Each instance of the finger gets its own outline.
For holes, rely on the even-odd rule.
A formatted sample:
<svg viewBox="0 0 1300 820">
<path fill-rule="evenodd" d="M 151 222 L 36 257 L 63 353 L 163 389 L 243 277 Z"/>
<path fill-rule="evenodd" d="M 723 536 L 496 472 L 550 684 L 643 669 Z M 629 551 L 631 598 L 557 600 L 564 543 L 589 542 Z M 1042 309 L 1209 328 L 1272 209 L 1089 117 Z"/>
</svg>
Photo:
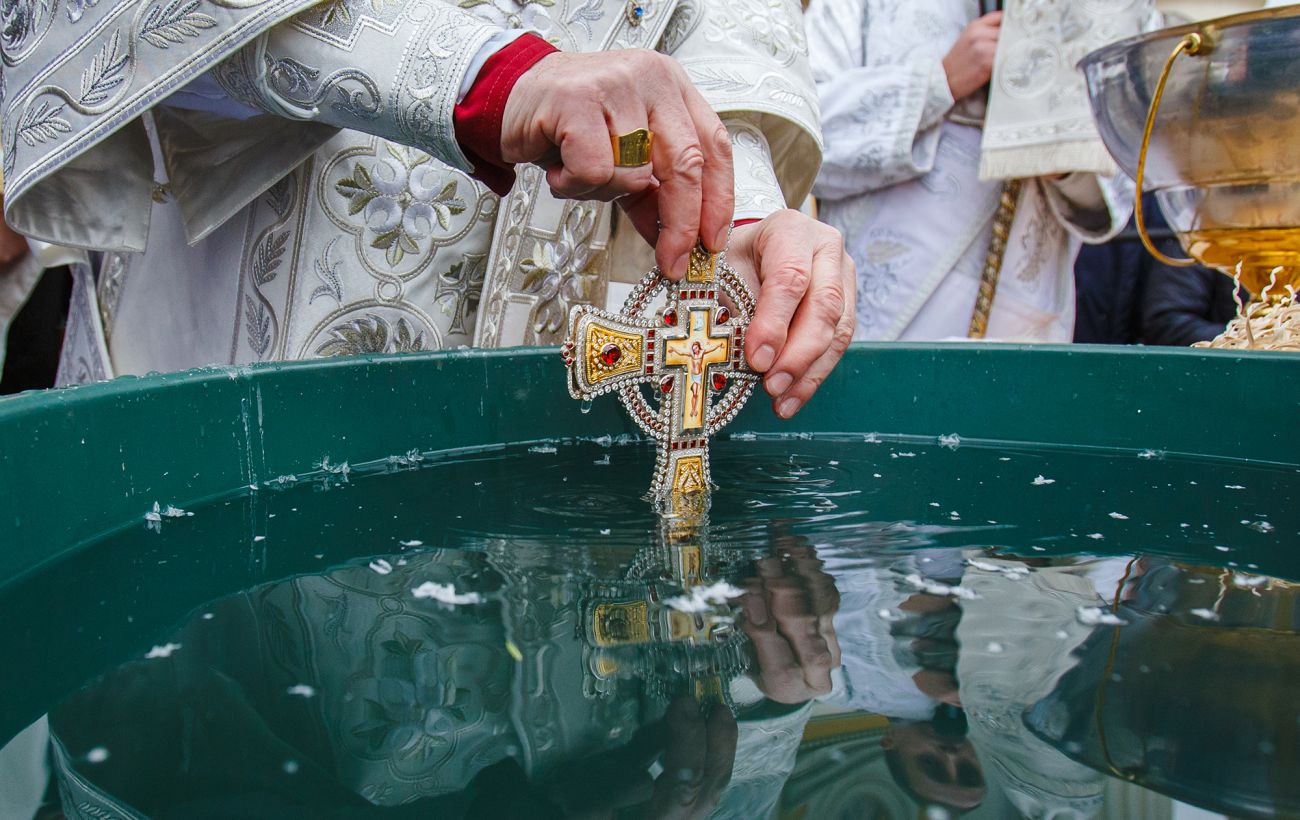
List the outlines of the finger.
<svg viewBox="0 0 1300 820">
<path fill-rule="evenodd" d="M 560 198 L 581 198 L 610 182 L 614 173 L 613 155 L 608 134 L 608 127 L 602 110 L 595 105 L 571 106 L 556 127 L 555 140 L 559 148 L 561 164 L 548 169 L 546 176 L 553 194 Z"/>
<path fill-rule="evenodd" d="M 705 723 L 699 712 L 699 704 L 691 698 L 679 697 L 669 704 L 666 716 L 669 740 L 664 756 L 664 770 L 655 783 L 654 795 L 651 800 L 652 816 L 658 818 L 688 817 L 692 806 L 699 796 L 704 776 L 706 737 Z"/>
<path fill-rule="evenodd" d="M 660 230 L 659 225 L 658 194 L 659 185 L 656 179 L 648 189 L 619 199 L 618 203 L 640 235 L 653 247 L 657 245 Z"/>
<path fill-rule="evenodd" d="M 789 326 L 807 291 L 812 275 L 813 251 L 800 231 L 802 220 L 789 212 L 780 212 L 765 219 L 753 239 L 752 255 L 760 283 L 756 312 L 745 334 L 745 348 L 747 361 L 756 371 L 768 373 L 786 344 Z M 789 387 L 775 381 L 777 396 Z M 769 381 L 768 390 L 773 391 L 773 383 Z"/>
<path fill-rule="evenodd" d="M 828 235 L 813 257 L 813 280 L 791 323 L 787 341 L 768 375 L 768 390 L 776 396 L 773 405 L 778 416 L 789 419 L 803 407 L 835 368 L 853 338 L 857 285 L 852 259 L 846 253 L 838 231 Z M 776 381 L 776 375 L 788 374 L 789 378 Z M 773 387 L 785 387 L 784 391 L 776 393 Z"/>
<path fill-rule="evenodd" d="M 651 162 L 639 166 L 620 166 L 616 163 L 614 140 L 621 135 L 627 135 L 648 127 L 648 114 L 640 99 L 632 95 L 615 93 L 606 96 L 602 101 L 608 137 L 612 171 L 607 180 L 582 193 L 582 198 L 609 201 L 632 194 L 638 194 L 656 185 Z M 594 177 L 591 181 L 599 182 L 599 177 Z"/>
<path fill-rule="evenodd" d="M 722 252 L 726 247 L 728 230 L 735 213 L 733 156 L 730 135 L 716 113 L 691 82 L 679 64 L 673 63 L 683 85 L 683 96 L 694 123 L 704 158 L 701 186 L 701 203 L 699 235 L 708 249 L 714 252 Z"/>
<path fill-rule="evenodd" d="M 649 120 L 651 129 L 656 135 L 652 147 L 654 174 L 660 183 L 657 199 L 659 218 L 661 225 L 656 246 L 656 260 L 661 270 L 673 281 L 680 280 L 686 274 L 689 254 L 699 239 L 704 156 L 695 128 L 680 93 L 668 92 L 659 98 L 651 109 Z"/>
<path fill-rule="evenodd" d="M 799 583 L 789 577 L 769 584 L 769 606 L 778 631 L 786 640 L 805 681 L 814 692 L 819 693 L 830 691 L 830 671 L 832 667 L 832 657 L 827 642 L 818 629 L 818 618 L 812 614 L 809 596 Z"/>
<path fill-rule="evenodd" d="M 738 735 L 737 723 L 730 710 L 718 705 L 709 714 L 706 725 L 707 745 L 704 778 L 699 799 L 696 806 L 696 817 L 706 817 L 717 804 L 723 791 L 729 783 L 733 772 Z"/>
</svg>

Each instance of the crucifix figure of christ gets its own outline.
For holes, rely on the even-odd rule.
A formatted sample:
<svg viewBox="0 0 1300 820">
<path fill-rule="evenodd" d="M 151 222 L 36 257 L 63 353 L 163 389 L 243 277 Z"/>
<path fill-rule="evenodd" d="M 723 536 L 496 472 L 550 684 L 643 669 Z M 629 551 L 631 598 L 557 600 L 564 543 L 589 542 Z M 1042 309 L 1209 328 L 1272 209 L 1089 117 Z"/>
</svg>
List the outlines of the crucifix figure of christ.
<svg viewBox="0 0 1300 820">
<path fill-rule="evenodd" d="M 740 411 L 759 380 L 744 359 L 744 332 L 753 313 L 755 301 L 743 279 L 718 256 L 696 246 L 685 279 L 673 284 L 654 269 L 633 289 L 618 314 L 588 306 L 575 306 L 571 312 L 567 339 L 562 348 L 571 396 L 585 401 L 615 390 L 636 423 L 658 441 L 657 464 L 651 491 L 662 511 L 673 512 L 699 505 L 711 486 L 708 452 L 708 439 Z M 661 291 L 666 295 L 661 309 L 652 307 Z M 725 295 L 731 306 L 719 300 Z"/>
</svg>

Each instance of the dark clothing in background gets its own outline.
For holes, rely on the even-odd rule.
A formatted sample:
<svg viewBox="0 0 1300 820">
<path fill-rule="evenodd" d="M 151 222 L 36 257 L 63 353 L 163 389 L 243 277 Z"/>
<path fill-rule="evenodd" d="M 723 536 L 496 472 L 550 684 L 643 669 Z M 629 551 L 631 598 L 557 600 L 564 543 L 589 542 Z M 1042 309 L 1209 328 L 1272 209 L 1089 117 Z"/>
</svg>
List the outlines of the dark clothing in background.
<svg viewBox="0 0 1300 820">
<path fill-rule="evenodd" d="M 1143 340 L 1146 344 L 1188 346 L 1199 341 L 1209 341 L 1219 335 L 1236 314 L 1236 306 L 1233 297 L 1234 281 L 1220 272 L 1203 267 L 1173 268 L 1157 262 L 1148 275 L 1142 318 Z"/>
<path fill-rule="evenodd" d="M 0 395 L 54 386 L 65 329 L 73 277 L 66 266 L 46 270 L 37 283 L 24 306 L 14 317 L 8 329 L 8 342 L 2 371 L 0 371 Z"/>
<path fill-rule="evenodd" d="M 1235 315 L 1232 279 L 1205 267 L 1172 268 L 1157 261 L 1142 245 L 1132 220 L 1126 230 L 1105 245 L 1084 245 L 1075 264 L 1076 304 L 1075 343 L 1178 345 L 1182 346 L 1215 338 Z M 1143 201 L 1148 229 L 1160 250 L 1173 258 L 1186 256 L 1179 243 L 1171 234 L 1154 195 L 1148 194 Z"/>
</svg>

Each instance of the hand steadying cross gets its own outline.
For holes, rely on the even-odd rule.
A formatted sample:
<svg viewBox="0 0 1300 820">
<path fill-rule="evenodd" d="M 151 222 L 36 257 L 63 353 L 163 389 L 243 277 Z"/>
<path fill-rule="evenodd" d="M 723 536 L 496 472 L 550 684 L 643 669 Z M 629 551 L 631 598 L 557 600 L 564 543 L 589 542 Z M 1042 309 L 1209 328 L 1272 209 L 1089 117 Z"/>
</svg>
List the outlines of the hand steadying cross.
<svg viewBox="0 0 1300 820">
<path fill-rule="evenodd" d="M 619 315 L 585 305 L 573 308 L 570 316 L 568 340 L 561 350 L 569 371 L 569 389 L 574 398 L 588 400 L 615 389 L 637 424 L 658 440 L 658 456 L 652 492 L 662 509 L 670 509 L 711 489 L 708 449 L 709 437 L 734 417 L 752 392 L 760 377 L 744 363 L 744 334 L 755 303 L 742 279 L 715 255 L 699 247 L 692 253 L 687 275 L 680 283 L 670 283 L 655 269 L 631 293 Z M 667 286 L 667 304 L 656 317 L 643 315 L 654 296 Z M 647 384 L 657 387 L 658 405 L 653 408 L 642 387 Z M 722 292 L 732 299 L 737 315 L 718 301 Z"/>
</svg>

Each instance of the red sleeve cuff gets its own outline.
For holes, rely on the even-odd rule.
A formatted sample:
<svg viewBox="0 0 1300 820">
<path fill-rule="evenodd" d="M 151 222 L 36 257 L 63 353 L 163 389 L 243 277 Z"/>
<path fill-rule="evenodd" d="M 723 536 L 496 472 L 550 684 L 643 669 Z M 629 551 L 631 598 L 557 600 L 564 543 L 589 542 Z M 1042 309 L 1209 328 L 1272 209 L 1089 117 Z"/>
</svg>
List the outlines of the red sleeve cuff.
<svg viewBox="0 0 1300 820">
<path fill-rule="evenodd" d="M 733 227 L 740 227 L 754 223 L 762 221 L 761 219 L 757 218 L 747 218 L 734 221 Z"/>
<path fill-rule="evenodd" d="M 515 180 L 514 167 L 501 159 L 501 135 L 504 110 L 513 86 L 524 73 L 544 57 L 559 50 L 534 34 L 525 34 L 502 48 L 487 59 L 466 96 L 455 108 L 453 118 L 457 140 L 473 168 L 473 175 L 500 196 L 508 193 Z"/>
</svg>

